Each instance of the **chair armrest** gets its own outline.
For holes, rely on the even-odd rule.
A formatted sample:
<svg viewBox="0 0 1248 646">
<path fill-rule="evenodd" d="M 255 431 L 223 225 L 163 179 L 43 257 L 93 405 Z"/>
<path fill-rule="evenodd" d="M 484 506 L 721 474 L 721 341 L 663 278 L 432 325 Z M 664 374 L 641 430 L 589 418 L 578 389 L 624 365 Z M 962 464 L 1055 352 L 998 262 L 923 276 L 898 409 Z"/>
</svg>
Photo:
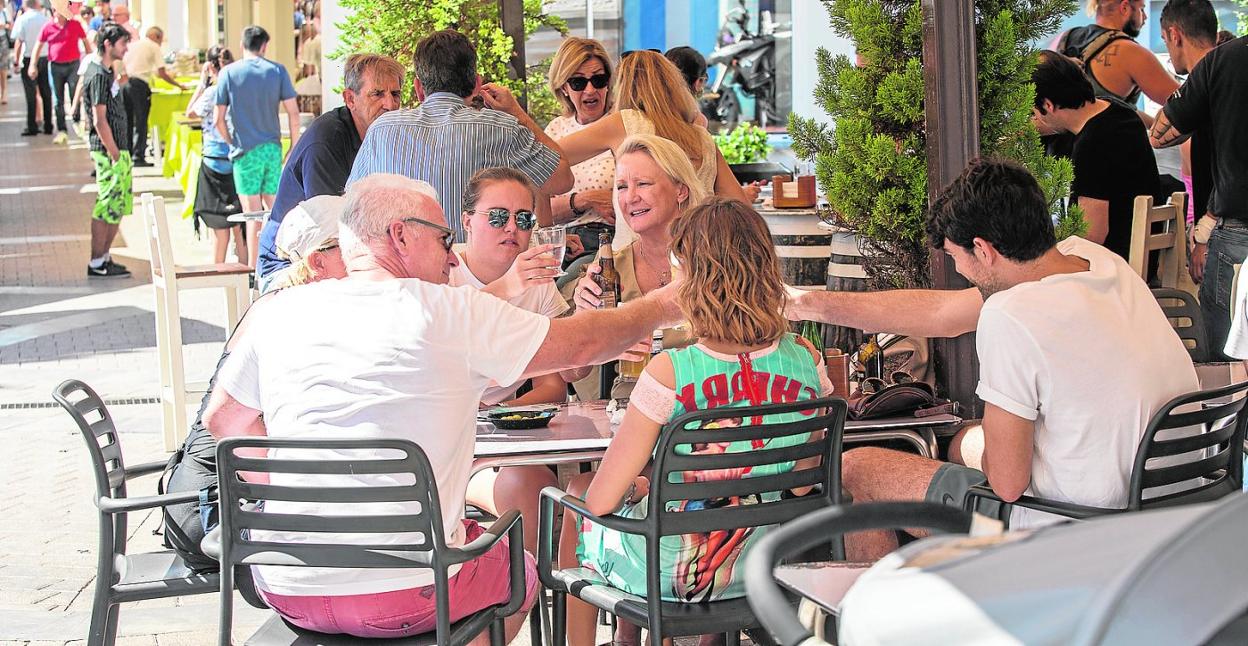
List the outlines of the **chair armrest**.
<svg viewBox="0 0 1248 646">
<path fill-rule="evenodd" d="M 125 477 L 127 480 L 163 471 L 168 464 L 168 460 L 145 463 L 125 468 Z"/>
<path fill-rule="evenodd" d="M 119 498 L 100 497 L 96 502 L 97 508 L 102 512 L 111 514 L 122 513 L 194 502 L 198 502 L 200 498 L 200 491 L 183 492 L 150 496 Z"/>
<path fill-rule="evenodd" d="M 976 500 L 983 499 L 998 502 L 1004 505 L 1013 505 L 1075 519 L 1085 519 L 1108 514 L 1121 513 L 1124 509 L 1103 508 L 1083 505 L 1024 495 L 1012 502 L 1006 502 L 989 487 L 984 485 L 974 485 L 969 488 L 964 501 L 964 509 L 974 512 Z M 1006 508 L 1003 506 L 1003 515 Z"/>
<path fill-rule="evenodd" d="M 576 512 L 583 517 L 595 523 L 616 531 L 632 534 L 644 534 L 648 524 L 643 520 L 626 518 L 613 514 L 598 516 L 588 510 L 585 501 L 555 487 L 545 487 L 541 493 L 542 497 L 548 497 L 563 506 Z"/>
<path fill-rule="evenodd" d="M 552 574 L 555 568 L 554 543 L 555 502 L 592 521 L 614 530 L 632 534 L 643 534 L 647 526 L 646 521 L 635 519 L 626 519 L 613 514 L 602 517 L 593 514 L 588 511 L 583 500 L 571 495 L 557 487 L 546 487 L 541 492 L 539 502 L 539 520 L 537 552 L 539 578 L 544 586 L 553 590 L 564 590 L 563 584 L 555 580 Z"/>
<path fill-rule="evenodd" d="M 491 548 L 521 519 L 520 512 L 516 510 L 511 510 L 504 513 L 495 521 L 479 536 L 474 540 L 462 546 L 455 548 L 447 548 L 445 562 L 452 564 L 462 563 L 477 558 L 485 553 Z"/>
</svg>

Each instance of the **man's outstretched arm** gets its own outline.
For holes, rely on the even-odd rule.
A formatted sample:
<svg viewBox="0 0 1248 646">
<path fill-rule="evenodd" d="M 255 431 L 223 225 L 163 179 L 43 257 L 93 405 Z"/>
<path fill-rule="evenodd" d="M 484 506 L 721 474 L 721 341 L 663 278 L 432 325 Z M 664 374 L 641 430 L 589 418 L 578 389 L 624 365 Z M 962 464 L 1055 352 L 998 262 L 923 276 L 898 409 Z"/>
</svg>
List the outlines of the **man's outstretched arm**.
<svg viewBox="0 0 1248 646">
<path fill-rule="evenodd" d="M 896 333 L 920 337 L 955 337 L 975 330 L 983 300 L 976 287 L 959 290 L 897 290 L 877 292 L 790 291 L 790 302 L 786 309 L 786 316 L 791 320 L 810 320 L 877 332 Z"/>
</svg>

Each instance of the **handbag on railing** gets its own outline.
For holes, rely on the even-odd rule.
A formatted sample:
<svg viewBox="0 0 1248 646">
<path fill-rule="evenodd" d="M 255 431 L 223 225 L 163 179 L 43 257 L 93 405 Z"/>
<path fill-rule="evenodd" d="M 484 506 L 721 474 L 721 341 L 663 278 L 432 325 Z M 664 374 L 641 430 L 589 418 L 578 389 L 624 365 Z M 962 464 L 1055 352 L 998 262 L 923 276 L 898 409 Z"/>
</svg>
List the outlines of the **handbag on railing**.
<svg viewBox="0 0 1248 646">
<path fill-rule="evenodd" d="M 916 417 L 923 417 L 940 414 L 956 414 L 959 410 L 958 403 L 936 396 L 933 386 L 925 382 L 915 380 L 907 373 L 898 371 L 889 376 L 893 383 L 886 383 L 883 379 L 871 378 L 864 380 L 857 390 L 848 400 L 850 420 L 863 420 L 912 415 Z"/>
</svg>

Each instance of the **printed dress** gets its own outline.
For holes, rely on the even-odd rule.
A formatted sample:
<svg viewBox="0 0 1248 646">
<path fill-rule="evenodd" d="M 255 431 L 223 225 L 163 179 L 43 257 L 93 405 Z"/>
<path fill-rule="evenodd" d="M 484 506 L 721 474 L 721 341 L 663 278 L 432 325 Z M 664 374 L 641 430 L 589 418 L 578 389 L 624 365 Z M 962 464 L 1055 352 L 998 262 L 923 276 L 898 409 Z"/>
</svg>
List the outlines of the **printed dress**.
<svg viewBox="0 0 1248 646">
<path fill-rule="evenodd" d="M 752 353 L 748 364 L 755 376 L 747 381 L 743 370 L 745 361 L 711 352 L 699 344 L 665 351 L 673 363 L 675 376 L 675 400 L 671 420 L 693 410 L 722 407 L 744 408 L 752 404 L 803 401 L 819 397 L 828 388 L 810 351 L 788 333 L 773 348 Z M 743 528 L 738 530 L 664 537 L 660 543 L 659 569 L 663 600 L 679 602 L 704 602 L 744 596 L 742 564 L 750 546 L 764 534 L 767 528 Z M 646 596 L 646 554 L 644 537 L 617 532 L 583 520 L 578 555 L 580 564 L 597 572 L 610 585 L 640 596 Z M 805 443 L 810 437 L 806 433 L 772 439 L 755 445 L 748 441 L 716 442 L 715 428 L 752 424 L 748 418 L 718 420 L 705 428 L 706 442 L 676 449 L 680 452 L 714 454 L 745 452 L 765 447 L 777 448 Z M 731 479 L 779 474 L 793 470 L 794 462 L 783 462 L 742 469 L 724 469 L 684 473 L 682 482 Z M 695 510 L 771 502 L 781 495 L 774 491 L 761 500 L 757 495 L 672 502 L 672 510 Z M 644 498 L 636 504 L 625 505 L 617 514 L 629 518 L 645 518 L 648 501 Z M 767 423 L 798 420 L 802 413 L 768 416 Z"/>
</svg>

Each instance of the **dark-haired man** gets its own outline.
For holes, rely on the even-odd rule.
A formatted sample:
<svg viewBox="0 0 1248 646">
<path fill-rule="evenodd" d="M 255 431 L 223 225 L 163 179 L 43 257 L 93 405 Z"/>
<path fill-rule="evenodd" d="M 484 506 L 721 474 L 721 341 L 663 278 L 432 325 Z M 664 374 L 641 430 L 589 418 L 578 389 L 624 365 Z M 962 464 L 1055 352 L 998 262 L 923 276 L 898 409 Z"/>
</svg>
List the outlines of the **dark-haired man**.
<svg viewBox="0 0 1248 646">
<path fill-rule="evenodd" d="M 983 299 L 975 324 L 981 371 L 977 394 L 985 403 L 981 455 L 971 455 L 960 443 L 950 456 L 979 468 L 941 462 L 882 448 L 859 448 L 844 454 L 844 485 L 856 501 L 925 500 L 960 506 L 969 485 L 987 482 L 1002 499 L 1012 502 L 1024 493 L 1079 504 L 1112 507 L 1124 505 L 1136 447 L 1152 413 L 1175 396 L 1199 387 L 1188 354 L 1146 285 L 1122 259 L 1102 247 L 1077 237 L 1056 242 L 1044 195 L 1029 171 L 1010 161 L 976 160 L 943 191 L 930 210 L 926 233 L 934 250 L 950 255 L 958 272 L 970 281 Z M 855 534 L 847 542 L 850 560 L 873 560 L 897 547 L 895 534 L 880 531 Z M 881 320 L 896 293 L 862 294 L 868 310 Z M 1052 517 L 1018 507 L 1011 518 L 1013 528 L 1039 525 Z M 974 310 L 975 297 L 964 292 L 918 292 L 944 298 Z M 939 332 L 941 326 L 934 324 L 919 332 Z M 825 310 L 816 319 L 838 318 Z M 837 298 L 814 298 L 825 305 Z"/>
<path fill-rule="evenodd" d="M 1088 13 L 1094 16 L 1094 23 L 1066 31 L 1058 38 L 1054 50 L 1080 61 L 1094 87 L 1096 96 L 1117 98 L 1134 105 L 1142 92 L 1156 103 L 1163 104 L 1178 85 L 1153 53 L 1135 41 L 1147 19 L 1144 0 L 1088 0 Z"/>
<path fill-rule="evenodd" d="M 91 255 L 87 272 L 88 277 L 130 277 L 130 273 L 125 267 L 112 261 L 109 250 L 118 230 L 121 218 L 132 212 L 133 200 L 130 143 L 126 136 L 128 123 L 121 90 L 113 71 L 114 63 L 123 59 L 130 40 L 130 33 L 118 23 L 109 22 L 103 24 L 97 35 L 97 50 L 101 61 L 91 63 L 84 77 L 83 99 L 88 115 L 90 152 L 96 172 L 97 194 L 91 221 Z"/>
<path fill-rule="evenodd" d="M 483 84 L 477 73 L 477 53 L 466 36 L 453 30 L 441 30 L 420 40 L 414 52 L 415 94 L 422 104 L 416 109 L 391 111 L 376 120 L 364 138 L 347 185 L 374 173 L 393 173 L 428 182 L 436 189 L 458 242 L 465 239 L 460 212 L 462 190 L 474 173 L 483 168 L 505 166 L 521 170 L 547 195 L 561 194 L 572 189 L 573 176 L 566 159 L 550 137 L 522 109 L 506 87 L 491 83 Z M 468 99 L 480 96 L 486 109 L 473 109 L 468 104 Z M 549 223 L 548 200 L 539 200 L 539 208 L 547 211 L 542 220 Z"/>
<path fill-rule="evenodd" d="M 1199 135 L 1193 161 L 1195 165 L 1205 153 L 1211 155 L 1212 190 L 1205 205 L 1209 219 L 1201 218 L 1193 234 L 1195 242 L 1190 262 L 1193 278 L 1200 281 L 1200 301 L 1210 347 L 1221 355 L 1228 338 L 1234 266 L 1243 262 L 1248 252 L 1248 128 L 1244 127 L 1244 115 L 1248 113 L 1248 37 L 1241 37 L 1209 50 L 1195 63 L 1190 40 L 1193 34 L 1208 31 L 1208 14 L 1202 19 L 1188 14 L 1197 13 L 1199 7 L 1188 7 L 1194 3 L 1171 0 L 1162 11 L 1162 24 L 1168 48 L 1180 54 L 1181 62 L 1191 66 L 1191 72 L 1183 86 L 1172 96 L 1159 114 L 1150 134 L 1152 145 L 1158 148 L 1177 145 L 1195 133 Z M 1188 48 L 1173 47 L 1180 41 L 1187 43 Z"/>
<path fill-rule="evenodd" d="M 1149 143 L 1146 128 L 1134 109 L 1116 100 L 1098 99 L 1089 80 L 1071 59 L 1051 51 L 1043 51 L 1032 78 L 1036 88 L 1033 121 L 1041 135 L 1064 133 L 1074 134 L 1072 158 L 1074 169 L 1072 196 L 1083 210 L 1088 226 L 1087 238 L 1128 259 L 1132 225 L 1134 199 L 1141 195 L 1156 195 L 1160 189 L 1157 165 Z"/>
<path fill-rule="evenodd" d="M 243 60 L 222 68 L 218 82 L 215 119 L 217 130 L 230 147 L 235 185 L 244 211 L 251 212 L 269 209 L 273 206 L 278 188 L 283 161 L 279 108 L 285 111 L 289 119 L 291 147 L 298 145 L 300 121 L 295 92 L 288 73 L 283 66 L 264 57 L 270 37 L 262 27 L 252 25 L 244 29 L 242 38 Z M 248 265 L 255 267 L 258 253 L 257 238 L 261 222 L 249 220 L 247 228 Z"/>
</svg>

